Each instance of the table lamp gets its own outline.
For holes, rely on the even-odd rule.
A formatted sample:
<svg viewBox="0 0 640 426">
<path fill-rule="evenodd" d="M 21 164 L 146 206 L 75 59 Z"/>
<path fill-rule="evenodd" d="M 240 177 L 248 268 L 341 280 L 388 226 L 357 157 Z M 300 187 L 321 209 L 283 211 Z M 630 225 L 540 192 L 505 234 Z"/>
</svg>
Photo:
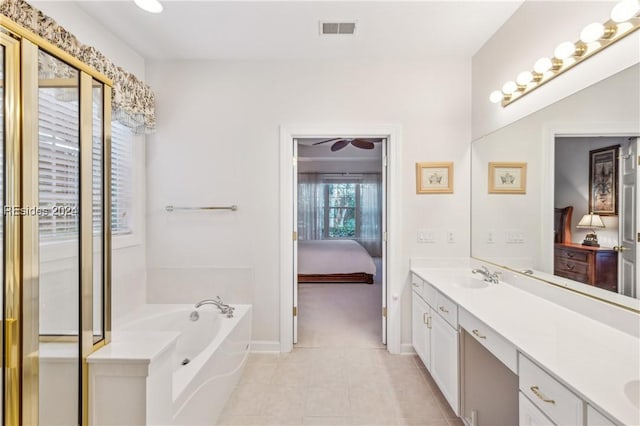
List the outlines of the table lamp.
<svg viewBox="0 0 640 426">
<path fill-rule="evenodd" d="M 596 228 L 600 228 L 604 229 L 605 226 L 600 216 L 596 214 L 591 213 L 584 215 L 576 226 L 576 228 L 590 229 L 592 231 L 586 235 L 582 245 L 589 246 L 598 247 L 600 246 L 597 239 L 597 235 L 595 231 Z"/>
</svg>

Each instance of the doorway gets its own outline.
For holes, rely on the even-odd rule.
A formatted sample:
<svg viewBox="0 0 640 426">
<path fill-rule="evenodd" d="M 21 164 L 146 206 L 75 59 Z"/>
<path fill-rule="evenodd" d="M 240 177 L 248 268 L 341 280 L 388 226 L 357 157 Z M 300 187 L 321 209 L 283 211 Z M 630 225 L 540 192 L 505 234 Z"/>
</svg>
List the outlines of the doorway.
<svg viewBox="0 0 640 426">
<path fill-rule="evenodd" d="M 295 140 L 296 167 L 296 206 L 294 216 L 297 238 L 294 242 L 294 254 L 297 270 L 294 292 L 294 304 L 296 311 L 293 340 L 299 347 L 383 347 L 386 342 L 383 295 L 386 289 L 386 249 L 383 239 L 385 232 L 386 172 L 383 160 L 386 156 L 386 138 L 347 137 L 343 138 L 300 138 Z"/>
<path fill-rule="evenodd" d="M 387 152 L 384 161 L 386 173 L 385 216 L 382 220 L 386 227 L 386 232 L 383 236 L 386 253 L 386 268 L 382 274 L 387 285 L 383 286 L 380 310 L 380 324 L 386 325 L 382 330 L 386 335 L 386 346 L 389 353 L 401 353 L 401 301 L 400 297 L 405 279 L 401 272 L 401 246 L 402 224 L 400 211 L 402 190 L 400 165 L 401 127 L 394 125 L 374 125 L 317 125 L 283 126 L 280 130 L 280 156 L 281 160 L 280 179 L 281 194 L 280 235 L 280 274 L 281 278 L 280 311 L 280 335 L 279 348 L 280 352 L 290 352 L 293 348 L 293 338 L 297 331 L 297 306 L 293 304 L 297 297 L 297 259 L 293 259 L 296 252 L 293 245 L 297 244 L 296 224 L 294 218 L 297 207 L 297 187 L 296 183 L 297 157 L 295 140 L 305 138 L 322 138 L 326 139 L 339 137 L 350 138 L 361 137 L 385 139 Z"/>
<path fill-rule="evenodd" d="M 632 297 L 638 297 L 638 254 L 635 249 L 637 236 L 637 168 L 638 138 L 629 136 L 578 135 L 555 137 L 554 206 L 557 211 L 573 207 L 573 217 L 569 218 L 565 237 L 555 243 L 554 274 L 610 291 Z"/>
</svg>

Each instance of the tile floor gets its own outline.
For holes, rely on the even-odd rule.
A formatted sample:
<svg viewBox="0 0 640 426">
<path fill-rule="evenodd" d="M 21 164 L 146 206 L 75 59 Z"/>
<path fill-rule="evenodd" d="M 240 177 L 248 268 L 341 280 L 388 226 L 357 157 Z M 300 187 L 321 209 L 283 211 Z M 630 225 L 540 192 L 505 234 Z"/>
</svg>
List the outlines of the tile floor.
<svg viewBox="0 0 640 426">
<path fill-rule="evenodd" d="M 277 355 L 255 354 L 250 356 L 240 383 L 231 396 L 219 420 L 219 425 L 400 425 L 463 426 L 461 420 L 457 418 L 417 356 L 409 355 L 391 355 L 385 349 L 331 348 L 296 348 L 292 353 Z"/>
</svg>

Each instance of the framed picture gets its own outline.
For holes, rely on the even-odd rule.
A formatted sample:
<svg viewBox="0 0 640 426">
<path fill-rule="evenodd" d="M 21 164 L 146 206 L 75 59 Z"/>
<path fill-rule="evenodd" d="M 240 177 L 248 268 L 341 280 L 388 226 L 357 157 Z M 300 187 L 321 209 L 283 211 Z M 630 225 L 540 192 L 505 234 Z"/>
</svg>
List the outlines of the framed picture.
<svg viewBox="0 0 640 426">
<path fill-rule="evenodd" d="M 416 194 L 442 193 L 453 193 L 453 162 L 426 162 L 424 163 L 416 163 Z"/>
<path fill-rule="evenodd" d="M 619 145 L 589 151 L 589 212 L 603 216 L 617 215 L 618 159 Z"/>
<path fill-rule="evenodd" d="M 527 163 L 505 162 L 489 162 L 489 179 L 488 192 L 496 194 L 526 194 L 526 173 Z"/>
</svg>

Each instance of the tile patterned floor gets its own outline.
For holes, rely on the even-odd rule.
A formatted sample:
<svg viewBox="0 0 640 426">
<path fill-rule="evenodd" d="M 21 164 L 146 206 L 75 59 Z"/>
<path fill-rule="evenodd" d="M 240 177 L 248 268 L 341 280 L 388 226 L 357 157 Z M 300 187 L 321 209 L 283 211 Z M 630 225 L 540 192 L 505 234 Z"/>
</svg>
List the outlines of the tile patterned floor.
<svg viewBox="0 0 640 426">
<path fill-rule="evenodd" d="M 251 354 L 240 383 L 231 396 L 219 420 L 219 425 L 399 425 L 463 426 L 461 420 L 457 418 L 417 356 L 407 355 L 391 355 L 385 349 L 329 348 L 296 348 L 292 353 L 279 355 Z"/>
</svg>

